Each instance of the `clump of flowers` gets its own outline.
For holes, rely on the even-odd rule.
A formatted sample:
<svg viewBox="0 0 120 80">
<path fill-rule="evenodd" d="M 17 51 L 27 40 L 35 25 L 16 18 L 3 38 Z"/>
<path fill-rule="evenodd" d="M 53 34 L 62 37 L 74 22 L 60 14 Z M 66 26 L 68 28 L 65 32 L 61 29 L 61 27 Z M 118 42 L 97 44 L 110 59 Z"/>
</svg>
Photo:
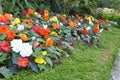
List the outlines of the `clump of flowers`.
<svg viewBox="0 0 120 80">
<path fill-rule="evenodd" d="M 22 12 L 23 16 L 22 18 L 15 18 L 10 14 L 8 14 L 0 15 L 0 57 L 4 58 L 2 62 L 7 61 L 6 65 L 3 65 L 6 70 L 6 71 L 10 71 L 10 73 L 6 75 L 8 76 L 10 74 L 15 74 L 18 70 L 19 69 L 26 69 L 28 68 L 32 70 L 37 73 L 42 70 L 46 69 L 49 65 L 50 67 L 54 66 L 55 62 L 52 60 L 54 59 L 57 61 L 59 61 L 60 57 L 61 57 L 62 53 L 67 53 L 68 50 L 74 50 L 74 42 L 78 41 L 81 39 L 88 44 L 92 44 L 93 45 L 97 43 L 92 43 L 93 41 L 91 40 L 95 40 L 96 37 L 99 37 L 99 35 L 103 30 L 105 28 L 101 27 L 101 25 L 104 26 L 105 22 L 109 23 L 109 21 L 108 20 L 104 21 L 102 20 L 98 20 L 91 16 L 85 16 L 84 18 L 76 14 L 76 16 L 67 16 L 60 14 L 51 15 L 51 13 L 47 10 L 36 12 L 35 10 L 31 9 L 30 9 Z M 6 77 L 7 76 L 3 74 L 5 73 L 0 73 L 2 74 Z M 10 65 L 7 64 L 10 63 Z"/>
</svg>

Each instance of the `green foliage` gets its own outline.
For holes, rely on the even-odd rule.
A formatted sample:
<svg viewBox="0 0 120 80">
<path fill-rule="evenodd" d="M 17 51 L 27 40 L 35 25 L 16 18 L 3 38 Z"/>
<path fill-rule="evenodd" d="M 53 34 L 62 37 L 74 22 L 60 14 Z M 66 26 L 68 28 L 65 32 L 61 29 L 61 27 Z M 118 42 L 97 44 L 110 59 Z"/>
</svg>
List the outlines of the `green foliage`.
<svg viewBox="0 0 120 80">
<path fill-rule="evenodd" d="M 50 9 L 49 4 L 48 6 L 44 4 L 47 3 L 43 0 L 35 0 L 37 1 L 32 0 L 28 1 L 30 0 L 21 0 L 23 1 L 19 0 L 9 0 L 5 1 L 7 0 L 2 0 L 3 12 L 6 12 L 14 14 L 14 16 L 17 16 L 18 18 L 18 14 L 20 18 L 21 14 L 20 16 L 21 12 L 22 11 L 27 10 L 31 8 L 38 11 L 39 10 L 49 9 L 48 10 Z M 23 7 L 23 5 L 24 5 L 24 6 Z"/>
<path fill-rule="evenodd" d="M 6 53 L 0 53 L 0 63 L 4 63 L 2 62 L 7 59 L 8 54 Z"/>
<path fill-rule="evenodd" d="M 0 34 L 0 40 L 4 40 L 6 36 L 5 34 Z"/>
<path fill-rule="evenodd" d="M 116 1 L 112 0 L 96 0 L 97 6 L 100 7 L 105 7 L 117 9 L 120 9 L 119 7 L 120 7 L 119 3 L 120 5 L 120 0 L 114 0 Z"/>
<path fill-rule="evenodd" d="M 53 66 L 53 62 L 52 62 L 51 58 L 47 57 L 45 57 L 45 61 L 51 66 Z"/>
<path fill-rule="evenodd" d="M 96 8 L 95 5 L 96 7 L 95 3 L 96 4 L 95 0 L 61 0 L 63 1 L 59 0 L 35 0 L 37 1 L 32 0 L 28 1 L 30 0 L 22 0 L 24 1 L 18 0 L 9 0 L 5 1 L 7 0 L 2 0 L 3 11 L 6 12 L 14 14 L 16 16 L 20 15 L 18 16 L 20 16 L 21 13 L 20 12 L 24 10 L 29 10 L 27 9 L 31 8 L 38 11 L 40 10 L 43 11 L 45 9 L 51 10 L 58 13 L 61 13 L 73 15 L 76 13 L 80 13 L 81 15 L 88 14 L 92 14 L 90 13 L 94 14 L 94 9 Z"/>
<path fill-rule="evenodd" d="M 28 67 L 32 69 L 34 72 L 38 73 L 38 69 L 39 71 L 37 64 L 36 64 L 33 62 L 29 61 L 28 63 Z"/>
<path fill-rule="evenodd" d="M 5 77 L 9 77 L 13 75 L 12 71 L 11 73 L 10 70 L 5 67 L 0 67 L 0 73 Z"/>
<path fill-rule="evenodd" d="M 14 52 L 13 54 L 12 52 L 12 64 L 17 64 L 17 63 L 18 59 L 17 61 L 19 54 Z"/>
<path fill-rule="evenodd" d="M 102 17 L 103 17 L 110 20 L 118 22 L 120 21 L 120 15 L 113 13 L 103 13 Z"/>
<path fill-rule="evenodd" d="M 71 15 L 75 15 L 73 14 L 78 13 L 82 15 L 87 14 L 93 13 L 94 11 L 92 10 L 94 10 L 96 5 L 95 4 L 95 0 L 62 0 L 64 1 L 58 0 L 49 0 L 49 5 L 50 3 L 51 8 L 54 12 L 63 13 L 70 14 Z"/>
</svg>

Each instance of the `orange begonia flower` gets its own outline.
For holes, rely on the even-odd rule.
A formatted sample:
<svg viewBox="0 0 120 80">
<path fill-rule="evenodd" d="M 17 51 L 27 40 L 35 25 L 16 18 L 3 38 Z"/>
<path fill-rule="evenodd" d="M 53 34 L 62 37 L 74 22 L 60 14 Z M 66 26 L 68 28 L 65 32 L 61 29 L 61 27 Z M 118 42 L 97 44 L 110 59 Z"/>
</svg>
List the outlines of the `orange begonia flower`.
<svg viewBox="0 0 120 80">
<path fill-rule="evenodd" d="M 5 20 L 5 17 L 4 16 L 0 14 L 0 20 Z"/>
<path fill-rule="evenodd" d="M 7 26 L 1 26 L 0 29 L 0 33 L 5 34 L 6 34 L 8 30 Z"/>
<path fill-rule="evenodd" d="M 47 20 L 49 19 L 49 16 L 48 15 L 44 15 L 44 20 L 48 21 Z"/>
<path fill-rule="evenodd" d="M 84 19 L 88 20 L 90 18 L 87 16 L 85 16 Z"/>
<path fill-rule="evenodd" d="M 18 36 L 24 41 L 27 41 L 28 39 L 27 35 L 22 33 L 21 32 Z"/>
<path fill-rule="evenodd" d="M 69 21 L 69 26 L 72 28 L 76 27 L 78 25 L 72 21 Z"/>
<path fill-rule="evenodd" d="M 39 32 L 40 33 L 38 34 L 43 36 L 45 32 L 45 29 L 44 28 L 40 28 Z"/>
<path fill-rule="evenodd" d="M 44 37 L 46 40 L 49 36 L 50 30 L 49 28 L 45 28 L 47 29 L 43 29 L 45 30 Z"/>
<path fill-rule="evenodd" d="M 39 31 L 39 35 L 43 36 L 46 40 L 49 36 L 50 30 L 49 28 L 43 29 L 45 28 L 40 28 Z"/>
<path fill-rule="evenodd" d="M 29 14 L 33 14 L 34 12 L 34 10 L 33 9 L 29 9 L 28 12 Z"/>
<path fill-rule="evenodd" d="M 94 34 L 95 33 L 99 32 L 99 25 L 96 25 L 93 29 Z"/>
<path fill-rule="evenodd" d="M 45 33 L 44 36 L 45 40 L 46 39 L 49 37 L 49 33 Z"/>
<path fill-rule="evenodd" d="M 4 18 L 8 20 L 12 19 L 12 16 L 11 15 L 6 13 L 5 15 L 4 13 Z"/>
<path fill-rule="evenodd" d="M 75 14 L 76 18 L 79 18 L 79 15 L 77 14 Z"/>
<path fill-rule="evenodd" d="M 54 29 L 55 29 L 59 28 L 59 24 L 55 23 L 52 24 L 52 25 Z"/>
<path fill-rule="evenodd" d="M 29 26 L 33 26 L 32 19 L 23 19 L 22 21 L 23 23 L 27 23 Z"/>
<path fill-rule="evenodd" d="M 45 32 L 50 33 L 50 29 L 48 27 L 47 29 L 46 27 Z"/>
<path fill-rule="evenodd" d="M 49 18 L 49 11 L 48 10 L 44 10 L 44 20 L 46 20 L 46 22 Z"/>
<path fill-rule="evenodd" d="M 15 32 L 11 30 L 8 30 L 6 34 L 6 38 L 4 39 L 9 40 L 13 40 L 15 35 Z"/>
<path fill-rule="evenodd" d="M 46 46 L 49 47 L 53 45 L 53 40 L 50 38 L 48 38 L 46 42 Z"/>
<path fill-rule="evenodd" d="M 83 17 L 78 15 L 78 14 L 75 14 L 76 18 L 81 19 Z"/>
<path fill-rule="evenodd" d="M 107 23 L 110 21 L 108 19 L 104 21 Z"/>
<path fill-rule="evenodd" d="M 64 22 L 65 24 L 67 22 L 64 16 L 61 16 L 60 20 Z"/>
<path fill-rule="evenodd" d="M 85 28 L 83 31 L 82 29 L 82 34 L 87 35 L 88 33 L 88 32 Z"/>
<path fill-rule="evenodd" d="M 47 16 L 49 15 L 49 11 L 48 10 L 44 10 L 44 15 L 48 15 Z"/>
</svg>

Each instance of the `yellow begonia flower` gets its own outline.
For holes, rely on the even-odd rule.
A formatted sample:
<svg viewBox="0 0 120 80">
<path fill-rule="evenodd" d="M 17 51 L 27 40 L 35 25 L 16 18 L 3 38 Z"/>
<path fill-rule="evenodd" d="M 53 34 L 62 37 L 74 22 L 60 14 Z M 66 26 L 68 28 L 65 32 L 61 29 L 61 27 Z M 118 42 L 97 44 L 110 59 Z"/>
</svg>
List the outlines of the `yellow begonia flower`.
<svg viewBox="0 0 120 80">
<path fill-rule="evenodd" d="M 91 20 L 94 21 L 95 20 L 93 16 L 90 16 Z"/>
<path fill-rule="evenodd" d="M 52 22 L 53 22 L 53 18 L 50 18 L 49 21 Z"/>
<path fill-rule="evenodd" d="M 66 17 L 66 14 L 63 14 L 64 17 Z"/>
<path fill-rule="evenodd" d="M 45 55 L 43 56 L 47 55 L 47 52 L 46 51 L 42 51 L 42 55 Z"/>
<path fill-rule="evenodd" d="M 50 22 L 57 22 L 58 20 L 58 19 L 55 15 L 54 17 L 49 19 Z"/>
<path fill-rule="evenodd" d="M 35 60 L 35 62 L 41 64 L 46 63 L 44 59 L 41 57 L 37 57 Z"/>
<path fill-rule="evenodd" d="M 34 15 L 38 15 L 38 13 L 36 12 L 34 12 Z"/>
<path fill-rule="evenodd" d="M 54 16 L 53 19 L 54 22 L 57 22 L 58 20 L 56 16 Z"/>
<path fill-rule="evenodd" d="M 15 18 L 14 21 L 15 24 L 19 24 L 20 23 L 20 19 L 19 18 Z"/>
<path fill-rule="evenodd" d="M 57 34 L 54 30 L 53 32 L 52 30 L 51 35 L 56 36 Z"/>
<path fill-rule="evenodd" d="M 9 27 L 13 28 L 14 26 L 13 25 L 9 25 Z"/>
</svg>

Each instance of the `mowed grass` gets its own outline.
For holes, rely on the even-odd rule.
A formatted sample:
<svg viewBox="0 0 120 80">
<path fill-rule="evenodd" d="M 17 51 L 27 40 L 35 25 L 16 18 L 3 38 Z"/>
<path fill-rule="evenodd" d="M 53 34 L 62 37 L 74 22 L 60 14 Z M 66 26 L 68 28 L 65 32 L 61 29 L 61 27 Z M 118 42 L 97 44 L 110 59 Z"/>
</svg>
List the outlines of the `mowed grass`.
<svg viewBox="0 0 120 80">
<path fill-rule="evenodd" d="M 112 31 L 104 31 L 101 35 L 102 40 L 99 46 L 99 48 L 94 46 L 90 48 L 82 45 L 81 43 L 77 42 L 76 45 L 76 50 L 72 51 L 72 55 L 69 58 L 63 57 L 60 64 L 55 67 L 56 68 L 49 69 L 46 71 L 38 73 L 37 74 L 33 72 L 30 70 L 24 70 L 20 71 L 14 76 L 10 78 L 2 79 L 0 80 L 109 80 L 112 67 L 114 62 L 117 57 L 118 50 L 120 47 L 120 26 L 116 27 L 115 26 L 111 27 Z"/>
</svg>

